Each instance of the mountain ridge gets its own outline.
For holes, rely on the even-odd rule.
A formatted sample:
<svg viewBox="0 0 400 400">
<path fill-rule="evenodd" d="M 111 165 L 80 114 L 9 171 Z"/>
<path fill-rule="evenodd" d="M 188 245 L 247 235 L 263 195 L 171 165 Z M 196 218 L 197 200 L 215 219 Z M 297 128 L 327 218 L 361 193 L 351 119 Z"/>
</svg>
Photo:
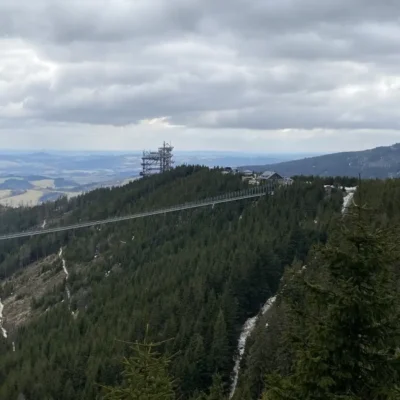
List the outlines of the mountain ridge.
<svg viewBox="0 0 400 400">
<path fill-rule="evenodd" d="M 284 176 L 306 175 L 327 176 L 347 176 L 354 177 L 361 174 L 362 178 L 368 179 L 379 178 L 392 178 L 400 176 L 400 143 L 396 143 L 390 146 L 382 146 L 370 149 L 359 151 L 340 152 L 323 155 L 273 164 L 257 165 L 249 165 L 241 167 L 241 170 L 249 169 L 259 173 L 265 170 L 273 170 Z"/>
</svg>

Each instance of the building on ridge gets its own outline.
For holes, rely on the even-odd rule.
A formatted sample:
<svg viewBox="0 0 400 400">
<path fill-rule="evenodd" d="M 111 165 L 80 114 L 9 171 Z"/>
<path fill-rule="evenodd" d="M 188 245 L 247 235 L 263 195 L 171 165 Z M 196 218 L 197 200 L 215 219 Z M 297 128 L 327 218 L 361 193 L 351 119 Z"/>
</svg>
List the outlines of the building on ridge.
<svg viewBox="0 0 400 400">
<path fill-rule="evenodd" d="M 259 180 L 272 181 L 279 181 L 283 180 L 283 177 L 276 172 L 274 171 L 264 171 L 258 178 Z"/>
</svg>

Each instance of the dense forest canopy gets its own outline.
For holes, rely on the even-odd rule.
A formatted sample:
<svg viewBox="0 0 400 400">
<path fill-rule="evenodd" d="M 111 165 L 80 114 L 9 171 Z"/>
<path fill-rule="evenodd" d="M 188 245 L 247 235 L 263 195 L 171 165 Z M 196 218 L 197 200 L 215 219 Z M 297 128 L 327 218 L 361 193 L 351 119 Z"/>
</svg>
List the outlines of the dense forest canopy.
<svg viewBox="0 0 400 400">
<path fill-rule="evenodd" d="M 165 370 L 156 367 L 160 385 L 174 398 L 191 399 L 221 399 L 228 395 L 240 331 L 246 319 L 257 314 L 267 299 L 278 293 L 278 304 L 285 304 L 285 294 L 279 290 L 293 269 L 308 262 L 316 246 L 327 246 L 342 222 L 343 187 L 356 182 L 334 178 L 339 187 L 328 192 L 324 189 L 325 180 L 311 177 L 296 180 L 292 186 L 277 188 L 271 196 L 171 214 L 34 238 L 13 240 L 0 243 L 0 273 L 4 283 L 1 287 L 0 297 L 11 299 L 18 280 L 39 262 L 49 259 L 39 273 L 62 274 L 61 257 L 69 270 L 68 280 L 48 290 L 41 297 L 32 292 L 26 294 L 30 302 L 31 318 L 17 328 L 8 325 L 9 338 L 0 340 L 0 398 L 15 399 L 21 394 L 27 399 L 95 399 L 105 395 L 105 387 L 123 388 L 128 382 L 129 370 L 138 382 L 147 382 L 135 369 L 139 362 L 152 359 L 131 343 L 158 343 L 159 365 L 165 365 Z M 1 211 L 0 233 L 11 232 L 40 226 L 44 220 L 51 226 L 103 218 L 181 203 L 246 188 L 239 175 L 224 175 L 219 171 L 196 166 L 183 166 L 164 174 L 134 182 L 121 188 L 100 189 L 71 200 L 63 199 L 36 207 Z M 270 328 L 266 331 L 260 324 L 248 343 L 235 399 L 257 399 L 267 387 L 264 377 L 277 371 L 284 375 L 293 370 L 293 350 L 282 345 L 280 331 L 288 331 L 289 307 L 274 307 L 268 315 Z M 399 181 L 363 181 L 361 191 L 363 200 L 379 211 L 367 221 L 371 229 L 395 224 L 399 217 L 395 197 L 400 188 Z M 122 364 L 125 356 L 132 364 Z"/>
</svg>

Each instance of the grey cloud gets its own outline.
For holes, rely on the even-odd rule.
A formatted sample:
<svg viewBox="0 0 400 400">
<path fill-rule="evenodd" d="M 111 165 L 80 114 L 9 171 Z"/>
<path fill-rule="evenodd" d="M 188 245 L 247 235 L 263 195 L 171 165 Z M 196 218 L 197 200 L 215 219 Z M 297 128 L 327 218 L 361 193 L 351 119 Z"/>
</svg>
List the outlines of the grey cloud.
<svg viewBox="0 0 400 400">
<path fill-rule="evenodd" d="M 79 0 L 66 1 L 62 0 L 34 0 L 28 3 L 23 0 L 5 0 L 0 6 L 1 20 L 0 32 L 6 35 L 24 35 L 42 40 L 49 40 L 63 44 L 77 42 L 112 42 L 140 37 L 163 34 L 169 36 L 175 33 L 190 30 L 196 25 L 200 15 L 200 2 L 177 0 L 167 2 L 163 0 L 131 1 L 119 0 L 115 1 L 105 0 L 83 2 Z"/>
<path fill-rule="evenodd" d="M 191 128 L 210 128 L 217 134 L 219 129 L 277 130 L 282 129 L 398 129 L 397 108 L 399 101 L 400 74 L 397 69 L 400 56 L 400 29 L 397 22 L 400 9 L 397 1 L 334 0 L 255 0 L 251 2 L 243 0 L 145 0 L 131 1 L 123 0 L 90 2 L 59 0 L 2 0 L 0 7 L 0 116 L 8 120 L 2 125 L 18 127 L 22 120 L 59 123 L 120 126 L 135 124 L 142 120 L 168 116 L 171 122 Z"/>
<path fill-rule="evenodd" d="M 287 120 L 284 125 L 286 129 L 299 129 L 300 125 L 304 129 L 308 130 L 319 129 L 335 129 L 339 130 L 348 129 L 354 130 L 359 129 L 367 129 L 380 130 L 395 129 L 400 130 L 400 122 L 394 118 L 396 111 L 392 110 L 388 112 L 371 108 L 364 109 L 360 112 L 354 111 L 349 113 L 346 109 L 333 110 L 327 106 L 315 107 L 299 106 L 293 107 L 282 104 L 269 104 L 268 107 L 260 108 L 223 111 L 200 120 L 198 124 L 204 127 L 216 127 L 270 130 L 277 130 L 282 129 L 283 121 Z M 310 112 L 312 113 L 312 118 L 308 117 Z"/>
</svg>

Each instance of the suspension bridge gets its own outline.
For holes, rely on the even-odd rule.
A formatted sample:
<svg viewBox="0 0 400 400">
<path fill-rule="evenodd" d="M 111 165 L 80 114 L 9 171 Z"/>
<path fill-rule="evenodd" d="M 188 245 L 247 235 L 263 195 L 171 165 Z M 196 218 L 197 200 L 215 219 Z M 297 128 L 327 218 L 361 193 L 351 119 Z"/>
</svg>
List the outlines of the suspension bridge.
<svg viewBox="0 0 400 400">
<path fill-rule="evenodd" d="M 12 239 L 36 236 L 85 228 L 112 223 L 159 215 L 186 210 L 210 206 L 215 207 L 213 205 L 231 202 L 260 197 L 272 193 L 275 186 L 274 184 L 267 184 L 251 188 L 233 192 L 229 192 L 215 197 L 211 197 L 196 201 L 172 206 L 149 211 L 141 212 L 124 216 L 113 217 L 101 220 L 83 222 L 70 225 L 39 229 L 28 231 L 4 234 L 0 236 L 0 241 Z"/>
</svg>

